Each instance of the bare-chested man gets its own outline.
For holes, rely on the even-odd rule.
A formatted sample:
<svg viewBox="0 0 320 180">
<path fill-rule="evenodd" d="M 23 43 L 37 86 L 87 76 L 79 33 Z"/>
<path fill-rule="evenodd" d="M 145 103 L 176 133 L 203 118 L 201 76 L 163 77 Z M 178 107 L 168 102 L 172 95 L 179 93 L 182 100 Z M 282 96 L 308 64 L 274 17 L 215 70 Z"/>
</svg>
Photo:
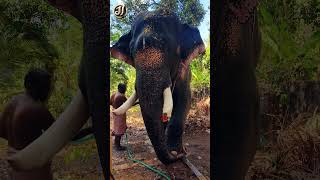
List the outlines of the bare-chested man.
<svg viewBox="0 0 320 180">
<path fill-rule="evenodd" d="M 9 101 L 4 110 L 0 115 L 0 136 L 8 141 L 8 154 L 15 153 L 16 150 L 21 150 L 41 135 L 54 121 L 53 117 L 46 107 L 46 102 L 49 96 L 51 88 L 51 75 L 45 71 L 38 69 L 33 69 L 28 72 L 24 79 L 25 92 L 15 96 Z M 10 179 L 19 180 L 51 180 L 53 179 L 51 171 L 51 161 L 44 166 L 38 169 L 34 169 L 30 171 L 23 172 L 12 170 L 10 173 Z"/>
<path fill-rule="evenodd" d="M 121 138 L 124 134 L 127 128 L 126 119 L 126 113 L 122 115 L 118 115 L 112 114 L 113 120 L 113 128 L 112 135 L 116 136 L 114 141 L 116 150 L 121 151 L 126 150 L 126 148 L 125 147 L 120 145 Z M 119 84 L 118 85 L 118 91 L 114 93 L 113 93 L 110 99 L 110 105 L 115 109 L 119 108 L 127 99 L 125 96 L 126 89 L 126 85 L 121 83 Z"/>
</svg>

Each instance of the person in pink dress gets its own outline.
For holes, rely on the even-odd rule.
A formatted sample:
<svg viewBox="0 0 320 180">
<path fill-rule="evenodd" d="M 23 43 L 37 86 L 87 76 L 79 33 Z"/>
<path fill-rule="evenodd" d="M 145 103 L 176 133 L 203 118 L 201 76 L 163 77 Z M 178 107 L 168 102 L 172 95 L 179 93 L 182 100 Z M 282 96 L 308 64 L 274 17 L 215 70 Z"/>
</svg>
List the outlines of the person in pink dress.
<svg viewBox="0 0 320 180">
<path fill-rule="evenodd" d="M 121 146 L 120 141 L 121 143 L 121 138 L 124 134 L 127 128 L 126 121 L 126 113 L 125 113 L 121 115 L 115 115 L 113 112 L 112 114 L 113 122 L 113 126 L 112 135 L 115 136 L 114 143 L 116 150 L 121 151 L 125 150 L 127 148 L 123 146 Z M 110 99 L 110 105 L 114 108 L 112 109 L 116 109 L 122 105 L 127 99 L 125 95 L 126 89 L 126 85 L 122 83 L 118 84 L 118 91 L 112 94 L 111 98 Z"/>
</svg>

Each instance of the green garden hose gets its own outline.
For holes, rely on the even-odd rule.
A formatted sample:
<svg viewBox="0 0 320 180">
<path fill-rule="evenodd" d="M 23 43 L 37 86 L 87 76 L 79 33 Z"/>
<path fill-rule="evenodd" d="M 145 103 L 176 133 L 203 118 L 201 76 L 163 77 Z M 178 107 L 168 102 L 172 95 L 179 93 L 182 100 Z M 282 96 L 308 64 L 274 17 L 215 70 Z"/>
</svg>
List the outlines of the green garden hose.
<svg viewBox="0 0 320 180">
<path fill-rule="evenodd" d="M 128 142 L 128 135 L 126 131 L 125 135 L 125 139 L 127 147 L 127 151 L 129 159 L 135 163 L 137 163 L 147 168 L 168 180 L 171 180 L 171 178 L 163 172 L 154 167 L 151 166 L 139 160 L 133 158 L 133 154 L 129 147 Z M 94 139 L 94 138 L 93 134 L 90 134 L 90 135 L 80 139 L 73 141 L 71 141 L 71 144 L 79 144 L 89 140 Z"/>
<path fill-rule="evenodd" d="M 88 135 L 80 139 L 73 141 L 71 141 L 71 144 L 78 144 L 82 143 L 86 141 L 88 141 L 92 139 L 94 139 L 94 135 L 93 134 L 89 134 L 91 135 Z"/>
<path fill-rule="evenodd" d="M 168 180 L 171 180 L 171 178 L 163 172 L 154 167 L 151 166 L 139 160 L 137 160 L 133 158 L 133 154 L 131 150 L 129 149 L 128 140 L 128 136 L 126 131 L 125 135 L 125 139 L 127 147 L 127 151 L 129 159 L 134 162 L 139 164 L 151 170 L 152 171 L 153 171 L 159 175 L 160 175 Z"/>
</svg>

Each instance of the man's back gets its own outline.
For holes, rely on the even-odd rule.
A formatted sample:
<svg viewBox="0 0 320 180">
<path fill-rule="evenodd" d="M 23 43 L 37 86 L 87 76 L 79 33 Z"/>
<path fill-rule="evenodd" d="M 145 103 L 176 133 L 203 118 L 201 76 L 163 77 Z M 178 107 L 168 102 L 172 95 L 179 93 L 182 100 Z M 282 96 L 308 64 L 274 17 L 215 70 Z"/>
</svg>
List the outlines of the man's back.
<svg viewBox="0 0 320 180">
<path fill-rule="evenodd" d="M 54 119 L 48 110 L 42 105 L 36 102 L 30 97 L 26 95 L 22 94 L 13 97 L 7 105 L 0 119 L 1 130 L 0 135 L 4 138 L 8 140 L 8 154 L 14 153 L 14 150 L 21 150 L 41 135 L 43 130 L 45 130 L 53 123 Z M 28 172 L 19 172 L 13 171 L 12 174 L 13 179 L 44 179 L 42 178 L 51 179 L 50 166 L 50 162 L 47 163 L 49 164 L 42 168 Z"/>
<path fill-rule="evenodd" d="M 29 97 L 25 95 L 20 95 L 13 97 L 3 113 L 3 123 L 5 132 L 4 135 L 7 140 L 9 145 L 18 150 L 22 149 L 42 134 L 42 130 L 45 130 L 53 123 L 54 119 L 48 110 L 43 106 L 34 101 Z"/>
<path fill-rule="evenodd" d="M 110 99 L 110 103 L 112 106 L 112 107 L 116 109 L 117 108 L 121 106 L 127 99 L 124 94 L 122 94 L 118 92 L 117 92 L 113 94 L 112 95 Z"/>
</svg>

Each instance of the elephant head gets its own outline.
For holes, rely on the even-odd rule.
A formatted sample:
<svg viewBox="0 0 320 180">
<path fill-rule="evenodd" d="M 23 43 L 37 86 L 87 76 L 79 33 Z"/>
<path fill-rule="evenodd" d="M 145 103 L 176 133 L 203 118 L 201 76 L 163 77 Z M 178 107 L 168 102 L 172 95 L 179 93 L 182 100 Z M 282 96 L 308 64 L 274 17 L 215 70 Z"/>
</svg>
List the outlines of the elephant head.
<svg viewBox="0 0 320 180">
<path fill-rule="evenodd" d="M 27 170 L 43 166 L 50 159 L 70 141 L 74 137 L 91 115 L 92 118 L 93 130 L 96 140 L 101 164 L 105 178 L 107 170 L 106 167 L 110 157 L 107 153 L 107 123 L 108 113 L 107 102 L 109 97 L 107 95 L 108 90 L 107 77 L 106 59 L 108 55 L 108 39 L 107 41 L 109 19 L 107 13 L 109 8 L 106 0 L 48 0 L 53 6 L 70 14 L 79 20 L 83 26 L 83 40 L 84 38 L 83 56 L 80 67 L 79 78 L 79 89 L 76 95 L 66 109 L 45 133 L 25 148 L 13 156 L 8 158 L 9 163 L 15 168 L 19 170 Z"/>
<path fill-rule="evenodd" d="M 150 139 L 154 147 L 156 153 L 160 161 L 165 164 L 171 163 L 177 160 L 177 157 L 170 153 L 167 144 L 167 136 L 165 132 L 161 118 L 163 114 L 171 115 L 174 104 L 180 102 L 174 102 L 172 95 L 173 86 L 176 80 L 187 83 L 187 79 L 186 75 L 190 70 L 189 65 L 192 60 L 206 51 L 198 29 L 187 24 L 183 24 L 175 15 L 162 10 L 151 12 L 145 12 L 138 15 L 133 23 L 129 32 L 120 37 L 118 41 L 110 48 L 111 56 L 127 63 L 136 69 L 136 78 L 135 91 L 125 104 L 114 111 L 116 114 L 121 114 L 128 110 L 138 98 L 146 128 Z"/>
</svg>

